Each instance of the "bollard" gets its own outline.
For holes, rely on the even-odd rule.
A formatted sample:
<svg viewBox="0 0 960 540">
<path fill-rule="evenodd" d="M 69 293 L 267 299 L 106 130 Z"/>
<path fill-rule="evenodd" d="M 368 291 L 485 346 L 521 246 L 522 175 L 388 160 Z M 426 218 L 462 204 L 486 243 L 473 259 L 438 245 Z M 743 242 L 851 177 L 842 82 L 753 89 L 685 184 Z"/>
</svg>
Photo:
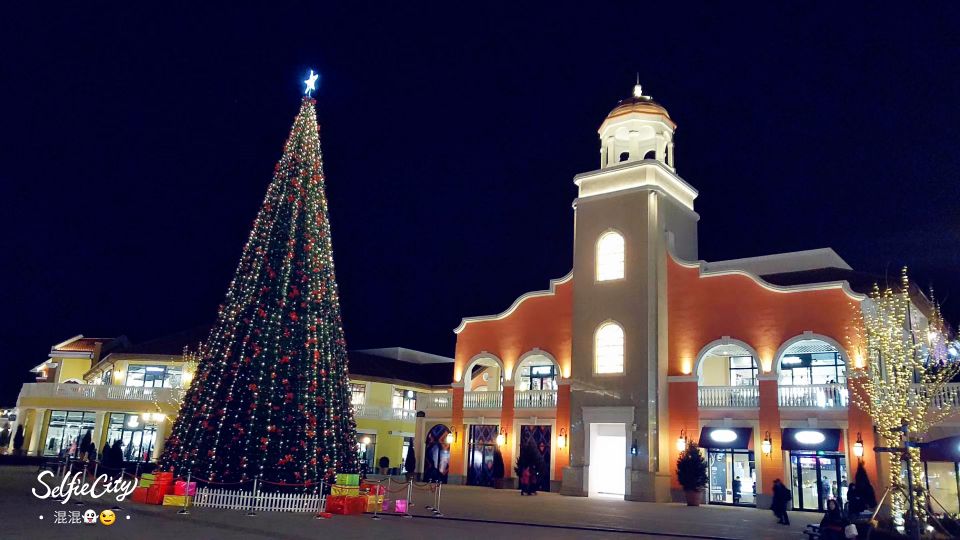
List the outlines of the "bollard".
<svg viewBox="0 0 960 540">
<path fill-rule="evenodd" d="M 371 518 L 374 520 L 381 520 L 378 514 L 378 510 L 379 506 L 376 502 L 380 496 L 380 489 L 382 486 L 382 480 L 377 482 L 377 489 L 375 494 L 374 516 Z"/>
<path fill-rule="evenodd" d="M 246 515 L 251 517 L 257 515 L 254 511 L 254 501 L 257 496 L 258 491 L 258 478 L 254 478 L 253 492 L 250 499 L 250 506 L 249 510 Z"/>
<path fill-rule="evenodd" d="M 186 515 L 191 514 L 187 508 L 187 502 L 189 499 L 189 488 L 191 477 L 191 472 L 192 472 L 189 468 L 186 481 L 186 486 L 184 492 L 184 501 L 183 508 L 177 512 L 180 515 Z"/>
<path fill-rule="evenodd" d="M 125 473 L 125 467 L 121 467 L 119 479 L 122 481 L 123 478 Z M 118 511 L 123 509 L 118 505 L 120 504 L 115 504 L 112 508 L 113 511 Z"/>
<path fill-rule="evenodd" d="M 402 518 L 412 518 L 410 511 L 413 489 L 413 483 L 411 480 L 408 484 L 407 495 L 407 505 L 406 510 Z"/>
</svg>

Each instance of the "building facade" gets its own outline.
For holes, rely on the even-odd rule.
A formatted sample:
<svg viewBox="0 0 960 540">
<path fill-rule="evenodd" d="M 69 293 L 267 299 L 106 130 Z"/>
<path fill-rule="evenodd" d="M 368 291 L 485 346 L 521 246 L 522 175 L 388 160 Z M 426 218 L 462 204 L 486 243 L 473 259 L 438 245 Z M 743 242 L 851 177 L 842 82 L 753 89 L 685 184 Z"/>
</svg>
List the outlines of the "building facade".
<svg viewBox="0 0 960 540">
<path fill-rule="evenodd" d="M 184 346 L 193 346 L 205 337 L 205 330 L 198 329 L 132 346 L 125 338 L 87 338 L 79 335 L 51 347 L 48 359 L 34 368 L 36 382 L 23 385 L 16 406 L 12 411 L 11 434 L 21 424 L 24 428 L 24 452 L 29 455 L 53 458 L 77 453 L 77 444 L 88 431 L 98 451 L 119 439 L 125 460 L 129 464 L 154 462 L 160 455 L 169 430 L 177 414 L 184 391 L 191 382 L 196 366 L 184 359 Z M 454 359 L 401 348 L 350 351 L 352 402 L 358 430 L 358 451 L 368 471 L 378 472 L 381 458 L 387 458 L 387 472 L 400 473 L 409 448 L 415 446 L 417 404 L 425 402 L 431 393 L 447 394 Z M 12 437 L 6 451 L 13 451 Z"/>
<path fill-rule="evenodd" d="M 424 437 L 429 452 L 446 453 L 447 481 L 485 485 L 482 469 L 496 435 L 501 435 L 503 458 L 509 464 L 527 438 L 534 437 L 550 466 L 550 483 L 563 494 L 582 496 L 611 495 L 631 500 L 666 501 L 683 499 L 674 469 L 678 454 L 688 440 L 698 441 L 709 461 L 707 502 L 769 507 L 772 480 L 779 478 L 792 487 L 796 509 L 819 510 L 829 498 L 842 496 L 860 460 L 875 483 L 879 481 L 872 420 L 850 401 L 856 382 L 847 379 L 847 367 L 863 363 L 847 340 L 848 328 L 877 278 L 855 271 L 830 248 L 707 263 L 698 259 L 696 189 L 678 175 L 674 155 L 675 124 L 665 108 L 643 94 L 638 84 L 632 97 L 622 100 L 600 125 L 600 168 L 574 176 L 579 192 L 574 204 L 572 271 L 543 290 L 524 294 L 499 315 L 465 318 L 458 327 L 453 379 L 449 395 L 425 402 Z M 939 456 L 928 478 L 956 510 L 958 446 Z M 960 425 L 949 418 L 935 436 L 944 439 L 960 434 Z M 940 401 L 953 404 L 960 400 L 960 388 L 950 384 Z M 867 450 L 860 458 L 850 453 L 858 442 Z M 917 308 L 917 322 L 924 325 L 923 309 Z"/>
</svg>

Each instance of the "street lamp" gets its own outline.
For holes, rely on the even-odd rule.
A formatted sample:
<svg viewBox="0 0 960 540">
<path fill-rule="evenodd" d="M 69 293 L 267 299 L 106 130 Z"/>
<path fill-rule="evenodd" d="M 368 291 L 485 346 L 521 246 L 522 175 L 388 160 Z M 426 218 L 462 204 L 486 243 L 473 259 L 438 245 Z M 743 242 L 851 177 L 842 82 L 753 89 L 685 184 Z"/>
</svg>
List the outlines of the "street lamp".
<svg viewBox="0 0 960 540">
<path fill-rule="evenodd" d="M 862 459 L 864 452 L 864 444 L 862 438 L 861 432 L 857 432 L 857 439 L 853 446 L 853 453 L 858 459 Z"/>
<path fill-rule="evenodd" d="M 772 453 L 772 439 L 769 431 L 766 431 L 764 438 L 761 443 L 762 452 L 765 456 L 769 457 Z"/>
<path fill-rule="evenodd" d="M 681 429 L 680 435 L 676 442 L 676 447 L 679 452 L 683 452 L 687 446 L 687 438 L 684 429 Z"/>
<path fill-rule="evenodd" d="M 557 447 L 562 450 L 566 445 L 566 432 L 565 428 L 561 428 L 557 437 Z"/>
</svg>

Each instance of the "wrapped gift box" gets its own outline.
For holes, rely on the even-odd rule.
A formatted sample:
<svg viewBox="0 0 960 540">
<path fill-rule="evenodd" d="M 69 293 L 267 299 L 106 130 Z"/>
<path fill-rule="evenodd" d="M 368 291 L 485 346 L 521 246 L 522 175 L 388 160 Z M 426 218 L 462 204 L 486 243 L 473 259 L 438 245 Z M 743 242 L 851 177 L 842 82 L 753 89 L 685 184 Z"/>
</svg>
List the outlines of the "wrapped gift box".
<svg viewBox="0 0 960 540">
<path fill-rule="evenodd" d="M 131 498 L 133 502 L 145 503 L 147 499 L 148 487 L 137 487 L 134 491 Z"/>
<path fill-rule="evenodd" d="M 152 479 L 145 479 L 141 478 L 139 482 L 138 486 L 144 488 L 148 488 L 154 485 L 155 481 Z"/>
<path fill-rule="evenodd" d="M 366 512 L 383 512 L 383 504 L 384 500 L 383 495 L 367 495 L 367 501 Z"/>
<path fill-rule="evenodd" d="M 174 479 L 172 472 L 160 472 L 155 474 L 156 482 L 160 483 L 161 482 L 172 483 Z"/>
<path fill-rule="evenodd" d="M 145 502 L 149 504 L 159 505 L 163 503 L 164 496 L 167 495 L 165 488 L 167 486 L 163 484 L 158 485 L 154 484 L 156 485 L 147 488 L 148 490 Z"/>
<path fill-rule="evenodd" d="M 366 511 L 367 505 L 367 496 L 348 496 L 346 499 L 347 514 L 353 515 L 354 514 L 362 514 Z"/>
<path fill-rule="evenodd" d="M 360 490 L 359 486 L 332 485 L 331 488 L 331 495 L 340 496 L 357 496 L 360 494 Z"/>
<path fill-rule="evenodd" d="M 384 495 L 386 492 L 386 486 L 379 484 L 362 481 L 359 489 L 367 491 L 368 494 L 379 495 Z"/>
<path fill-rule="evenodd" d="M 147 480 L 151 482 L 155 481 L 157 477 L 153 474 L 149 473 L 142 473 L 140 477 L 141 480 Z"/>
<path fill-rule="evenodd" d="M 336 475 L 336 484 L 344 486 L 359 486 L 360 480 L 359 474 L 346 474 L 342 473 Z"/>
<path fill-rule="evenodd" d="M 407 513 L 408 508 L 407 499 L 399 499 L 394 502 L 394 513 Z"/>
<path fill-rule="evenodd" d="M 326 497 L 326 512 L 333 514 L 346 514 L 347 510 L 346 505 L 346 496 L 341 496 L 332 495 Z"/>
<path fill-rule="evenodd" d="M 176 481 L 174 484 L 174 495 L 183 496 L 183 495 L 190 496 L 194 496 L 196 493 L 196 483 L 194 482 Z"/>
<path fill-rule="evenodd" d="M 181 507 L 185 505 L 189 506 L 192 502 L 193 497 L 181 495 L 165 495 L 162 500 L 163 506 L 177 506 Z"/>
</svg>

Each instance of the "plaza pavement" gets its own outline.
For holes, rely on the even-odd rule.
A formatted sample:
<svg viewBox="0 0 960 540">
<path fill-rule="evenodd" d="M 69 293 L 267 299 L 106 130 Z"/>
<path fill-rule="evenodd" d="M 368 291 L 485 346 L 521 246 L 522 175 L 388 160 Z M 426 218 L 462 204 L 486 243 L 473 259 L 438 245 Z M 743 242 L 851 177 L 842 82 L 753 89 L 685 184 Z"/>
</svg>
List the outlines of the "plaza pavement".
<svg viewBox="0 0 960 540">
<path fill-rule="evenodd" d="M 423 507 L 432 503 L 432 496 L 426 491 L 415 491 L 413 512 L 417 517 L 409 520 L 387 515 L 377 522 L 369 516 L 336 516 L 328 520 L 316 520 L 310 514 L 265 512 L 249 518 L 241 511 L 193 508 L 188 516 L 177 515 L 177 508 L 124 502 L 113 526 L 53 524 L 55 510 L 103 510 L 112 504 L 97 499 L 81 505 L 36 499 L 30 489 L 37 486 L 35 467 L 1 467 L 0 472 L 0 507 L 4 510 L 0 523 L 0 539 L 32 539 L 36 538 L 197 540 L 218 539 L 240 540 L 270 538 L 292 540 L 324 538 L 339 539 L 404 539 L 449 538 L 455 540 L 503 538 L 546 539 L 552 540 L 573 538 L 622 539 L 682 538 L 763 539 L 803 538 L 800 533 L 806 523 L 819 522 L 819 514 L 791 513 L 792 527 L 777 526 L 771 512 L 753 509 L 709 506 L 690 508 L 684 505 L 640 503 L 612 499 L 574 498 L 545 492 L 533 497 L 521 497 L 517 491 L 445 485 L 441 502 L 442 518 L 435 517 Z"/>
</svg>

